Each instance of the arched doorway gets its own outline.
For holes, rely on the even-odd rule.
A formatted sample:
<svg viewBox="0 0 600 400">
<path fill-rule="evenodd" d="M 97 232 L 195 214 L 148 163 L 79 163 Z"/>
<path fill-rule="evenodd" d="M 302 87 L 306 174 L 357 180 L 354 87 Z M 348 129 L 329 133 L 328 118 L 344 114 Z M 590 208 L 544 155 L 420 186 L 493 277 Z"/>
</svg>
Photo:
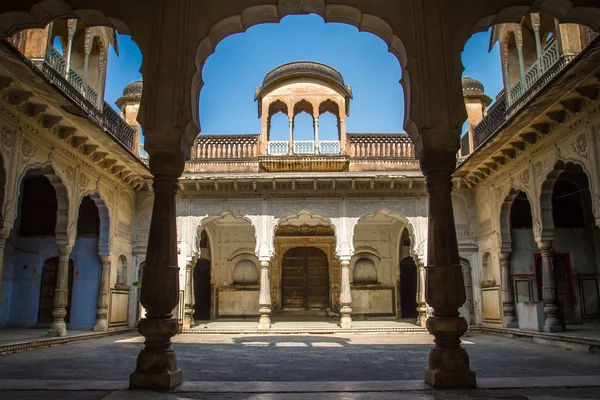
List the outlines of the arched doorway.
<svg viewBox="0 0 600 400">
<path fill-rule="evenodd" d="M 413 322 L 417 316 L 417 304 L 416 300 L 417 282 L 417 267 L 412 257 L 407 257 L 400 261 L 400 288 L 401 319 L 410 318 Z"/>
<path fill-rule="evenodd" d="M 282 305 L 284 309 L 288 308 L 303 309 L 323 309 L 329 307 L 329 275 L 327 255 L 322 250 L 312 247 L 297 247 L 286 252 L 283 258 L 282 267 Z"/>
<path fill-rule="evenodd" d="M 211 298 L 210 269 L 211 267 L 209 259 L 201 259 L 197 261 L 194 271 L 194 297 L 195 295 L 194 316 L 194 320 L 210 320 Z"/>
<path fill-rule="evenodd" d="M 44 263 L 42 271 L 42 279 L 40 287 L 39 307 L 38 316 L 38 326 L 42 326 L 49 325 L 53 320 L 52 312 L 53 310 L 53 304 L 57 275 L 58 264 L 59 260 L 57 256 L 46 260 Z M 68 295 L 67 300 L 65 322 L 69 324 L 71 313 L 71 303 L 73 283 L 73 272 L 74 268 L 73 261 L 69 259 L 68 282 Z"/>
</svg>

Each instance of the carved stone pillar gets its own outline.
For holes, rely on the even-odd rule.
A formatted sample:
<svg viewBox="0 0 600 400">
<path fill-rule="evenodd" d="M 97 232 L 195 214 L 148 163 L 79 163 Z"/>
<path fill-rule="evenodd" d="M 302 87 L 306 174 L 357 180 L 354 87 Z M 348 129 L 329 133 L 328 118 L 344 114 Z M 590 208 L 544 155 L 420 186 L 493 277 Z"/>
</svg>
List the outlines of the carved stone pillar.
<svg viewBox="0 0 600 400">
<path fill-rule="evenodd" d="M 340 261 L 341 269 L 341 284 L 340 303 L 341 307 L 340 312 L 340 327 L 344 329 L 351 328 L 352 326 L 352 321 L 351 314 L 352 310 L 350 306 L 352 301 L 351 295 L 350 284 L 350 268 L 349 270 L 350 261 L 349 259 L 345 259 Z"/>
<path fill-rule="evenodd" d="M 73 38 L 76 30 L 77 23 L 77 19 L 69 19 L 67 22 L 68 30 L 67 43 L 67 47 L 65 57 L 65 76 L 69 81 L 69 74 L 71 62 L 71 58 L 73 42 Z"/>
<path fill-rule="evenodd" d="M 318 154 L 320 153 L 319 136 L 319 117 L 318 115 L 314 117 L 314 135 L 315 145 L 314 143 L 315 149 L 315 153 Z"/>
<path fill-rule="evenodd" d="M 542 276 L 543 280 L 542 285 L 542 296 L 544 304 L 545 321 L 544 328 L 544 332 L 563 332 L 564 330 L 557 315 L 558 311 L 558 306 L 556 302 L 556 294 L 553 259 L 552 241 L 541 241 L 537 243 L 542 257 Z"/>
<path fill-rule="evenodd" d="M 292 154 L 294 153 L 293 142 L 293 133 L 294 123 L 294 119 L 293 115 L 289 117 L 289 127 L 288 150 L 288 154 Z"/>
<path fill-rule="evenodd" d="M 510 260 L 510 252 L 502 252 L 499 254 L 502 280 L 502 294 L 503 316 L 503 326 L 507 328 L 517 328 L 518 326 L 515 310 L 514 297 L 511 273 Z"/>
<path fill-rule="evenodd" d="M 192 279 L 193 267 L 193 263 L 189 261 L 186 265 L 185 290 L 185 315 L 183 323 L 183 329 L 189 329 L 195 326 L 195 323 L 193 315 L 193 300 L 192 287 L 193 283 Z"/>
<path fill-rule="evenodd" d="M 417 310 L 418 314 L 416 324 L 422 327 L 426 327 L 427 315 L 427 306 L 425 298 L 425 290 L 426 274 L 425 267 L 423 261 L 419 260 L 417 264 L 418 274 L 417 302 Z"/>
<path fill-rule="evenodd" d="M 519 66 L 521 82 L 521 94 L 525 94 L 524 93 L 526 90 L 525 84 L 526 86 L 525 73 L 524 63 L 523 48 L 521 43 L 521 45 L 517 44 L 517 50 L 518 54 Z"/>
<path fill-rule="evenodd" d="M 99 286 L 98 304 L 97 313 L 97 321 L 94 327 L 94 331 L 99 332 L 107 330 L 108 326 L 107 316 L 108 316 L 109 295 L 111 256 L 100 256 L 101 264 L 101 272 Z"/>
<path fill-rule="evenodd" d="M 85 28 L 84 52 L 84 58 L 83 75 L 82 77 L 85 87 L 89 86 L 88 80 L 89 64 L 89 60 L 92 46 L 92 42 L 90 28 Z M 86 93 L 87 95 L 87 90 Z"/>
<path fill-rule="evenodd" d="M 65 321 L 67 313 L 66 309 L 68 301 L 68 278 L 70 254 L 72 249 L 72 245 L 58 245 L 59 257 L 54 293 L 52 317 L 54 318 L 47 335 L 51 337 L 58 336 L 66 336 L 67 332 Z"/>
<path fill-rule="evenodd" d="M 433 309 L 432 315 L 427 321 L 427 328 L 435 338 L 435 346 L 430 350 L 428 364 L 425 370 L 425 381 L 436 388 L 467 388 L 476 386 L 475 373 L 470 369 L 468 353 L 461 346 L 460 337 L 466 332 L 468 325 L 464 318 L 460 317 L 458 309 L 463 305 L 466 299 L 465 290 L 458 249 L 451 196 L 452 184 L 452 176 L 456 163 L 456 151 L 452 149 L 423 149 L 420 160 L 421 168 L 426 176 L 427 188 L 429 196 L 428 245 L 428 260 L 429 264 L 426 268 L 426 286 L 425 291 L 426 301 Z"/>
<path fill-rule="evenodd" d="M 258 329 L 269 329 L 271 326 L 270 314 L 271 312 L 271 300 L 270 285 L 269 266 L 270 262 L 267 260 L 261 260 L 260 263 L 261 268 L 260 281 L 259 310 L 260 316 L 259 320 Z"/>
<path fill-rule="evenodd" d="M 145 346 L 138 356 L 135 371 L 130 374 L 130 387 L 160 390 L 172 389 L 180 384 L 182 379 L 181 369 L 178 367 L 175 353 L 171 348 L 170 338 L 176 334 L 179 328 L 177 319 L 173 318 L 172 311 L 177 305 L 179 300 L 179 268 L 177 262 L 176 205 L 176 195 L 178 187 L 178 179 L 183 171 L 184 159 L 181 153 L 150 153 L 150 167 L 153 177 L 154 199 L 147 251 L 146 262 L 142 279 L 141 294 L 141 303 L 146 311 L 146 317 L 139 321 L 138 330 L 146 339 Z"/>
<path fill-rule="evenodd" d="M 469 263 L 465 261 L 462 265 L 463 278 L 465 287 L 466 297 L 465 306 L 467 310 L 469 318 L 467 322 L 470 324 L 474 323 L 475 319 L 472 282 L 471 268 Z"/>
<path fill-rule="evenodd" d="M 0 230 L 0 304 L 2 301 L 2 292 L 3 271 L 4 255 L 4 250 L 6 242 L 7 239 L 10 233 L 10 229 L 8 228 L 3 228 L 1 229 Z"/>
</svg>

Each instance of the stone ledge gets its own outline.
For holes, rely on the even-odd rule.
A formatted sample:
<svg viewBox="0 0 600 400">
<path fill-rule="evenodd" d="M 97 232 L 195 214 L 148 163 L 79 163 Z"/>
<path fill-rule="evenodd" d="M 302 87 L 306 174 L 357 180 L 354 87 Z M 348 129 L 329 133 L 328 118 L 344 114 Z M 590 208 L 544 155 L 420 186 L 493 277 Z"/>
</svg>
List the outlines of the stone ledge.
<svg viewBox="0 0 600 400">
<path fill-rule="evenodd" d="M 204 329 L 184 329 L 180 331 L 180 333 L 187 334 L 299 334 L 303 333 L 316 334 L 351 333 L 428 333 L 427 329 L 415 326 L 416 327 L 380 328 L 355 328 L 343 329 L 339 327 L 325 328 L 283 328 L 277 329 L 272 328 L 267 330 L 242 328 L 236 329 L 212 329 L 208 328 Z"/>
<path fill-rule="evenodd" d="M 134 329 L 126 328 L 128 329 L 120 329 L 103 332 L 93 332 L 71 336 L 59 337 L 43 337 L 38 339 L 14 343 L 0 345 L 0 354 L 4 354 L 17 352 L 46 347 L 73 342 L 97 338 L 130 332 L 134 332 Z"/>
<path fill-rule="evenodd" d="M 571 336 L 567 334 L 553 334 L 541 332 L 535 332 L 525 331 L 517 329 L 506 328 L 476 327 L 477 330 L 484 333 L 498 334 L 511 339 L 526 340 L 531 341 L 535 343 L 549 345 L 566 349 L 596 354 L 600 354 L 600 339 Z"/>
</svg>

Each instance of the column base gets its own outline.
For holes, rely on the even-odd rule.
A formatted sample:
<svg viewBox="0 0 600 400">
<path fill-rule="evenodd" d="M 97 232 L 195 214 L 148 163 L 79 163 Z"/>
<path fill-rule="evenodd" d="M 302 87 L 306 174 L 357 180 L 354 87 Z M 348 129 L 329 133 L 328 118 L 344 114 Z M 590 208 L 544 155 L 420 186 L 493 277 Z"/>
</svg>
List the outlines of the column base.
<svg viewBox="0 0 600 400">
<path fill-rule="evenodd" d="M 565 328 L 561 325 L 560 320 L 555 316 L 547 316 L 544 324 L 543 331 L 549 333 L 564 332 Z"/>
<path fill-rule="evenodd" d="M 476 373 L 469 369 L 462 371 L 448 371 L 434 370 L 427 368 L 424 370 L 425 382 L 435 388 L 444 389 L 471 388 L 476 388 Z"/>
<path fill-rule="evenodd" d="M 185 329 L 190 329 L 194 327 L 195 326 L 195 322 L 192 320 L 188 318 L 184 318 L 182 325 L 182 328 Z"/>
<path fill-rule="evenodd" d="M 137 389 L 162 390 L 170 390 L 181 384 L 182 380 L 182 374 L 181 370 L 178 366 L 175 352 L 170 347 L 171 343 L 169 339 L 178 332 L 179 325 L 177 320 L 172 318 L 166 319 L 158 318 L 154 319 L 144 318 L 138 322 L 138 331 L 146 338 L 145 347 L 138 355 L 135 371 L 130 374 L 130 389 Z"/>
<path fill-rule="evenodd" d="M 426 313 L 419 313 L 419 314 L 416 321 L 417 326 L 426 327 L 427 318 L 428 318 Z"/>
<path fill-rule="evenodd" d="M 503 320 L 503 327 L 506 328 L 517 329 L 518 327 L 518 323 L 515 317 L 513 316 L 509 316 L 511 317 L 504 317 Z"/>
<path fill-rule="evenodd" d="M 50 337 L 63 337 L 67 335 L 67 332 L 66 325 L 63 321 L 62 323 L 52 323 L 51 326 L 48 331 L 47 336 Z"/>
<path fill-rule="evenodd" d="M 93 329 L 94 332 L 104 332 L 108 330 L 108 327 L 107 320 L 103 319 L 104 320 L 98 320 Z"/>
<path fill-rule="evenodd" d="M 271 328 L 271 324 L 270 317 L 266 315 L 261 315 L 259 319 L 258 328 L 258 329 L 262 329 L 264 330 L 269 329 Z"/>
<path fill-rule="evenodd" d="M 565 328 L 564 328 L 561 326 L 544 326 L 543 329 L 544 332 L 551 333 L 556 333 L 565 332 Z"/>
<path fill-rule="evenodd" d="M 350 329 L 352 326 L 352 320 L 351 316 L 347 315 L 345 315 L 341 317 L 340 322 L 340 327 L 343 329 Z"/>
</svg>

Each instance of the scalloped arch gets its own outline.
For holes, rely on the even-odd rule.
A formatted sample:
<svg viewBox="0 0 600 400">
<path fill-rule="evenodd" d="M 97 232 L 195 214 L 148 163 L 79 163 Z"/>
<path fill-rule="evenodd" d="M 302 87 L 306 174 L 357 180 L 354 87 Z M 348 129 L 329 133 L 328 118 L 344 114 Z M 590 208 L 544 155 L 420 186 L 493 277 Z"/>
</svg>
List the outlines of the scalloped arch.
<svg viewBox="0 0 600 400">
<path fill-rule="evenodd" d="M 413 139 L 417 139 L 419 134 L 416 126 L 410 117 L 410 78 L 406 66 L 408 59 L 406 49 L 400 38 L 395 35 L 391 26 L 382 19 L 374 15 L 366 14 L 356 8 L 347 5 L 331 4 L 327 5 L 324 0 L 279 0 L 277 5 L 258 5 L 247 8 L 240 14 L 223 19 L 212 26 L 208 34 L 197 47 L 195 61 L 197 70 L 192 79 L 192 113 L 193 121 L 186 126 L 186 135 L 193 135 L 194 129 L 198 132 L 200 128 L 199 110 L 200 92 L 203 86 L 202 69 L 208 57 L 214 53 L 219 42 L 225 38 L 237 33 L 242 33 L 253 26 L 265 23 L 279 23 L 286 15 L 313 13 L 319 15 L 326 23 L 331 22 L 347 24 L 356 27 L 359 31 L 373 34 L 381 39 L 388 47 L 388 51 L 398 59 L 402 73 L 400 83 L 404 92 L 404 100 L 405 114 L 404 128 Z"/>
</svg>

